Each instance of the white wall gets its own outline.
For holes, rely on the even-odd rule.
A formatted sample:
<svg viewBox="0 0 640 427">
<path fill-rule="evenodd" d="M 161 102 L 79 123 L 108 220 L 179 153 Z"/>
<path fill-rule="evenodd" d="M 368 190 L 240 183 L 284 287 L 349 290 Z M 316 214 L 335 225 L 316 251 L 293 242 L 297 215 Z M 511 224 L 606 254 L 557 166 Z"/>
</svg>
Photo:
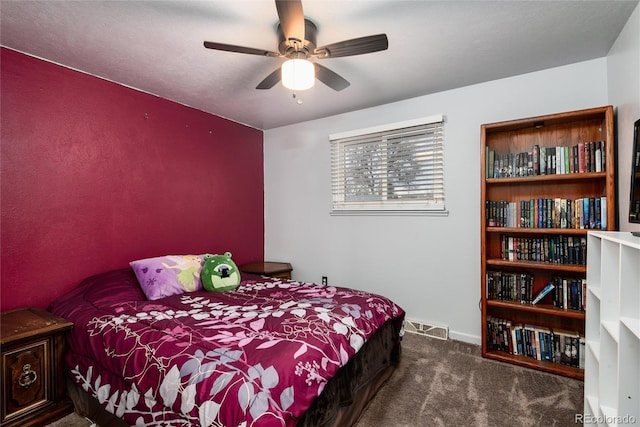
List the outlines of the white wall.
<svg viewBox="0 0 640 427">
<path fill-rule="evenodd" d="M 634 122 L 640 118 L 640 7 L 638 5 L 612 47 L 607 58 L 608 94 L 610 104 L 616 106 L 616 123 L 618 138 L 618 188 L 619 210 L 619 230 L 624 231 L 640 231 L 640 224 L 630 224 L 628 219 L 631 167 L 632 161 L 631 157 Z"/>
<path fill-rule="evenodd" d="M 479 343 L 481 330 L 478 304 L 480 296 L 480 215 L 479 176 L 480 124 L 607 105 L 607 60 L 603 58 L 416 98 L 391 104 L 266 131 L 264 136 L 265 210 L 265 258 L 293 263 L 293 279 L 317 282 L 327 275 L 330 283 L 387 295 L 406 310 L 408 318 L 449 327 L 452 338 Z M 445 178 L 446 204 L 450 214 L 446 217 L 406 216 L 331 216 L 329 134 L 431 115 L 440 113 L 446 115 L 445 138 Z"/>
</svg>

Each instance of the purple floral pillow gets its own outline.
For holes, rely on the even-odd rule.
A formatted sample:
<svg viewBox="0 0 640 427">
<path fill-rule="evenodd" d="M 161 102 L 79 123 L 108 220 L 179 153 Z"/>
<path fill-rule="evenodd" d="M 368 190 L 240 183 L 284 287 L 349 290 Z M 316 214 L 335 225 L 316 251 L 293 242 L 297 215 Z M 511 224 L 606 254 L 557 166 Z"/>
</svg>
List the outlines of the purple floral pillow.
<svg viewBox="0 0 640 427">
<path fill-rule="evenodd" d="M 167 256 L 144 259 L 131 262 L 129 263 L 133 269 L 143 291 L 149 300 L 153 300 L 172 295 L 199 290 L 203 288 L 200 275 L 204 261 L 204 255 L 167 255 Z"/>
</svg>

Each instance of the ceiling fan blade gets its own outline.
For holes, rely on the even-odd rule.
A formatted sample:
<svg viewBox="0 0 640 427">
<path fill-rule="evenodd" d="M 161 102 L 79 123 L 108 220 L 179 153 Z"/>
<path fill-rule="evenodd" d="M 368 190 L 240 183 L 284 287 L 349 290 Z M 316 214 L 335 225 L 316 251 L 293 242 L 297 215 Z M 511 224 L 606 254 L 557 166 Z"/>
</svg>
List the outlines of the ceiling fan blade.
<svg viewBox="0 0 640 427">
<path fill-rule="evenodd" d="M 350 84 L 347 80 L 328 68 L 316 63 L 314 63 L 316 71 L 316 78 L 326 85 L 335 90 L 340 91 L 348 87 Z"/>
<path fill-rule="evenodd" d="M 264 56 L 281 56 L 280 54 L 275 52 L 266 50 L 247 47 L 233 45 L 206 41 L 204 43 L 204 47 L 211 49 L 232 52 L 248 54 Z"/>
<path fill-rule="evenodd" d="M 305 40 L 305 29 L 304 14 L 301 0 L 276 0 L 275 2 L 282 30 L 286 40 L 295 39 L 293 40 L 303 44 Z"/>
<path fill-rule="evenodd" d="M 263 81 L 259 83 L 256 89 L 270 89 L 281 80 L 281 68 L 279 67 L 267 76 Z"/>
<path fill-rule="evenodd" d="M 388 49 L 388 39 L 386 34 L 379 34 L 377 35 L 367 36 L 343 41 L 316 48 L 314 54 L 321 58 L 330 57 L 330 58 L 350 56 L 364 54 Z"/>
</svg>

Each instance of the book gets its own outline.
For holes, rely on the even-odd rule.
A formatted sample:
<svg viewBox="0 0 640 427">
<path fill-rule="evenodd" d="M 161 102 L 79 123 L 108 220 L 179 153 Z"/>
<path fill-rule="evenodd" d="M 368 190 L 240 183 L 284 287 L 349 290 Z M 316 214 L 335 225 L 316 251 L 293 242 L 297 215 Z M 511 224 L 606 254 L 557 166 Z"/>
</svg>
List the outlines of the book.
<svg viewBox="0 0 640 427">
<path fill-rule="evenodd" d="M 509 261 L 513 261 L 515 260 L 514 253 L 514 239 L 513 237 L 509 237 L 508 240 L 508 259 Z"/>
<path fill-rule="evenodd" d="M 551 330 L 544 328 L 546 329 L 545 334 L 545 342 L 547 346 L 547 358 L 546 360 L 553 362 L 554 360 L 554 351 L 553 338 L 553 334 Z"/>
<path fill-rule="evenodd" d="M 559 146 L 555 148 L 556 156 L 556 174 L 564 174 L 564 164 L 565 166 L 564 157 L 564 147 L 560 146 Z"/>
<path fill-rule="evenodd" d="M 550 281 L 538 294 L 531 303 L 534 304 L 534 305 L 541 301 L 541 300 L 555 288 L 554 284 Z"/>
<path fill-rule="evenodd" d="M 516 345 L 517 353 L 515 354 L 522 355 L 523 355 L 523 343 L 522 332 L 522 328 L 523 327 L 519 326 L 515 328 L 516 341 Z"/>
<path fill-rule="evenodd" d="M 597 141 L 596 143 L 595 141 L 595 172 L 602 172 L 602 145 L 601 141 Z"/>
<path fill-rule="evenodd" d="M 560 350 L 561 350 L 559 363 L 571 366 L 578 367 L 579 336 L 576 332 L 566 331 L 554 330 L 554 334 L 558 334 L 559 338 Z"/>
<path fill-rule="evenodd" d="M 490 171 L 489 162 L 489 157 L 490 149 L 487 145 L 487 147 L 485 147 L 485 178 L 490 178 L 489 171 Z"/>
<path fill-rule="evenodd" d="M 532 358 L 537 359 L 537 351 L 535 343 L 535 329 L 533 325 L 529 324 L 525 324 L 523 327 L 524 340 L 525 348 L 525 355 Z"/>
<path fill-rule="evenodd" d="M 585 150 L 585 146 L 584 142 L 579 142 L 578 145 L 578 173 L 582 173 L 586 172 L 586 167 Z"/>
<path fill-rule="evenodd" d="M 581 310 L 581 290 L 581 284 L 579 289 L 578 287 L 578 283 L 575 279 L 568 282 L 569 288 L 569 308 L 576 310 Z"/>
<path fill-rule="evenodd" d="M 535 343 L 535 358 L 538 360 L 542 360 L 543 355 L 543 351 L 542 344 L 540 337 L 540 328 L 536 326 L 533 331 L 533 339 Z"/>
<path fill-rule="evenodd" d="M 549 338 L 548 338 L 551 333 L 550 329 L 545 327 L 538 327 L 537 330 L 539 341 L 539 360 L 546 361 L 553 361 L 553 353 L 552 349 L 549 344 Z"/>
<path fill-rule="evenodd" d="M 512 338 L 511 332 L 512 334 L 512 326 L 511 321 L 506 321 L 505 330 L 505 340 L 507 344 L 508 351 L 510 354 L 514 354 L 514 350 Z"/>
<path fill-rule="evenodd" d="M 583 217 L 583 222 L 581 228 L 585 228 L 588 229 L 589 227 L 589 212 L 590 206 L 589 197 L 584 197 L 583 200 L 583 207 L 582 211 Z"/>
<path fill-rule="evenodd" d="M 553 343 L 553 361 L 556 363 L 560 363 L 561 359 L 562 349 L 562 343 L 561 336 L 557 333 L 555 331 L 552 335 Z"/>
<path fill-rule="evenodd" d="M 583 209 L 583 203 L 582 198 L 579 198 L 574 201 L 575 205 L 573 210 L 574 214 L 574 217 L 573 228 L 577 228 L 580 229 L 584 228 L 583 223 L 582 213 Z"/>
<path fill-rule="evenodd" d="M 533 174 L 534 175 L 540 175 L 540 150 L 539 145 L 534 145 L 532 149 Z"/>
</svg>

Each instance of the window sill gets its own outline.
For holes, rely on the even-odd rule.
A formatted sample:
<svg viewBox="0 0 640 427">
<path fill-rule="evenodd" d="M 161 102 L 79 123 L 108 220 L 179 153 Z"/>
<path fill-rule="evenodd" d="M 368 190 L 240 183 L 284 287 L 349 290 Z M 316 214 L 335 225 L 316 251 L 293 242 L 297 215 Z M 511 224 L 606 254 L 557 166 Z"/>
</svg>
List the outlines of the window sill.
<svg viewBox="0 0 640 427">
<path fill-rule="evenodd" d="M 449 211 L 447 210 L 430 211 L 424 210 L 365 210 L 361 209 L 361 210 L 354 209 L 352 210 L 334 210 L 330 211 L 330 216 L 418 216 L 441 217 L 445 217 L 449 216 Z"/>
</svg>

